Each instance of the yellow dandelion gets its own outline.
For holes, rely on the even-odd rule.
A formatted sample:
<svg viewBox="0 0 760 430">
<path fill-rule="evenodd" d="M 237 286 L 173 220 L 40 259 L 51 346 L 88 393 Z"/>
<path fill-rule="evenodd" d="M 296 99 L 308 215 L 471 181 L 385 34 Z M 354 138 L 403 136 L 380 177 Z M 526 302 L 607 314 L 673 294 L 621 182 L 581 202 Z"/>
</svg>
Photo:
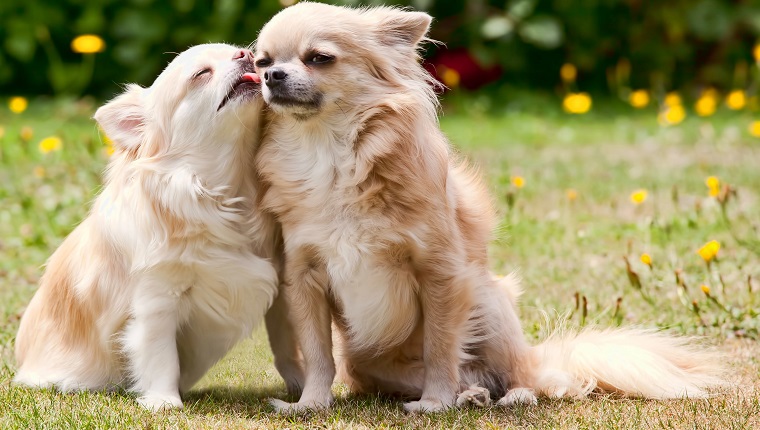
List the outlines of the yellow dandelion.
<svg viewBox="0 0 760 430">
<path fill-rule="evenodd" d="M 561 66 L 560 71 L 560 75 L 563 81 L 567 83 L 575 81 L 577 74 L 577 69 L 574 65 L 569 63 L 566 63 Z"/>
<path fill-rule="evenodd" d="M 24 126 L 20 131 L 20 136 L 22 140 L 26 142 L 30 141 L 33 137 L 34 133 L 32 128 L 28 126 Z"/>
<path fill-rule="evenodd" d="M 440 73 L 439 75 L 443 84 L 450 88 L 455 88 L 459 86 L 460 80 L 460 74 L 455 70 L 445 66 L 439 66 Z"/>
<path fill-rule="evenodd" d="M 708 263 L 715 259 L 720 249 L 720 244 L 717 240 L 713 240 L 708 242 L 701 247 L 697 250 L 697 254 L 701 256 L 704 261 Z"/>
<path fill-rule="evenodd" d="M 525 184 L 525 179 L 521 176 L 512 176 L 511 178 L 511 182 L 513 186 L 519 189 L 519 188 L 523 188 Z"/>
<path fill-rule="evenodd" d="M 700 288 L 701 288 L 701 290 L 705 295 L 709 297 L 711 292 L 711 290 L 709 286 L 704 284 L 702 284 Z"/>
<path fill-rule="evenodd" d="M 651 267 L 652 265 L 652 260 L 651 256 L 647 253 L 643 253 L 640 257 L 641 262 Z"/>
<path fill-rule="evenodd" d="M 759 43 L 757 44 L 756 44 L 753 50 L 753 54 L 755 61 L 760 63 L 760 43 Z"/>
<path fill-rule="evenodd" d="M 665 98 L 664 103 L 669 106 L 674 106 L 683 104 L 680 96 L 677 92 L 673 91 L 668 93 Z"/>
<path fill-rule="evenodd" d="M 573 114 L 585 114 L 591 109 L 592 105 L 592 100 L 589 94 L 584 92 L 580 92 L 578 93 L 571 93 L 565 96 L 563 103 L 563 109 L 567 112 Z"/>
<path fill-rule="evenodd" d="M 40 166 L 36 166 L 33 170 L 33 173 L 35 177 L 40 178 L 44 178 L 46 172 L 44 167 Z"/>
<path fill-rule="evenodd" d="M 629 96 L 629 103 L 635 108 L 640 109 L 645 107 L 649 104 L 650 100 L 650 96 L 648 91 L 643 89 L 639 89 L 641 90 L 636 90 L 631 92 Z"/>
<path fill-rule="evenodd" d="M 53 151 L 59 151 L 62 147 L 63 142 L 59 137 L 55 136 L 51 136 L 43 139 L 39 143 L 38 147 L 41 153 L 46 154 Z"/>
<path fill-rule="evenodd" d="M 566 196 L 569 201 L 574 201 L 576 200 L 578 196 L 578 192 L 574 189 L 567 189 L 566 192 Z"/>
<path fill-rule="evenodd" d="M 79 35 L 71 41 L 71 50 L 76 53 L 87 54 L 102 52 L 105 48 L 105 43 L 101 37 L 91 34 Z"/>
<path fill-rule="evenodd" d="M 705 184 L 709 190 L 709 195 L 712 197 L 717 197 L 720 193 L 720 179 L 715 176 L 710 176 L 705 180 Z"/>
<path fill-rule="evenodd" d="M 695 103 L 694 108 L 696 112 L 699 116 L 705 117 L 713 115 L 715 113 L 717 106 L 717 98 L 713 96 L 709 96 L 704 93 Z"/>
<path fill-rule="evenodd" d="M 760 137 L 760 121 L 753 121 L 750 125 L 748 129 L 750 134 L 755 137 Z"/>
<path fill-rule="evenodd" d="M 744 108 L 746 104 L 746 96 L 744 91 L 740 90 L 732 90 L 728 95 L 726 99 L 726 104 L 729 109 L 734 110 L 740 110 Z"/>
<path fill-rule="evenodd" d="M 638 205 L 644 202 L 647 198 L 648 194 L 647 190 L 643 189 L 638 189 L 631 194 L 630 197 L 631 202 L 637 205 Z"/>
<path fill-rule="evenodd" d="M 19 114 L 23 112 L 27 109 L 28 105 L 28 100 L 24 97 L 17 96 L 11 98 L 8 105 L 10 110 L 14 113 Z"/>
<path fill-rule="evenodd" d="M 663 110 L 662 110 L 658 116 L 658 122 L 663 126 L 668 126 L 675 125 L 681 123 L 685 119 L 686 115 L 686 111 L 682 105 L 671 105 L 673 106 L 668 106 Z"/>
</svg>

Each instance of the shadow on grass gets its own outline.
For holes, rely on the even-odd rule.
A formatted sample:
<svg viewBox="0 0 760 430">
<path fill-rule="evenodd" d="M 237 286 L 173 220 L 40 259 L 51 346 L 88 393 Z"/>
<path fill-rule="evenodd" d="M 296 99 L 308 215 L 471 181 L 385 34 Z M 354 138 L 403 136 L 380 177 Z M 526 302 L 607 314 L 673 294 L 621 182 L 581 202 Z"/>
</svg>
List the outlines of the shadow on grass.
<svg viewBox="0 0 760 430">
<path fill-rule="evenodd" d="M 284 386 L 272 385 L 255 387 L 237 387 L 215 386 L 191 391 L 184 396 L 186 412 L 196 414 L 224 414 L 240 416 L 250 419 L 282 420 L 293 423 L 318 422 L 339 417 L 349 417 L 370 423 L 373 418 L 382 418 L 382 422 L 387 423 L 391 422 L 402 423 L 412 416 L 403 410 L 403 399 L 397 397 L 384 395 L 356 395 L 352 394 L 338 395 L 329 409 L 325 410 L 298 412 L 278 414 L 268 401 L 273 398 L 293 402 L 298 400 L 298 396 L 290 396 L 285 393 Z"/>
<path fill-rule="evenodd" d="M 361 395 L 347 394 L 337 396 L 332 406 L 326 410 L 299 412 L 280 414 L 267 402 L 271 397 L 292 402 L 298 401 L 297 397 L 287 396 L 283 386 L 273 386 L 239 388 L 220 386 L 215 386 L 192 391 L 185 396 L 186 413 L 204 415 L 229 415 L 272 423 L 315 424 L 338 421 L 373 427 L 379 425 L 388 426 L 415 427 L 433 423 L 456 423 L 455 427 L 473 428 L 480 427 L 486 422 L 520 423 L 532 421 L 542 416 L 558 414 L 562 409 L 573 403 L 571 400 L 545 400 L 538 406 L 528 406 L 520 405 L 512 407 L 491 406 L 484 408 L 469 407 L 452 409 L 431 414 L 422 414 L 407 413 L 403 407 L 405 399 L 394 396 L 382 395 Z"/>
</svg>

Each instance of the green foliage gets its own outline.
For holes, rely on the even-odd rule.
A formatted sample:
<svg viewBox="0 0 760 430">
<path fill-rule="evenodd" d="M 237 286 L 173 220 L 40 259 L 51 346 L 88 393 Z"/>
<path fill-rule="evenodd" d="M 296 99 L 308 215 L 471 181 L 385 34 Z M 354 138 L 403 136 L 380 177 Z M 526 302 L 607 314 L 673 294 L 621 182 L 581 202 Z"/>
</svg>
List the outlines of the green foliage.
<svg viewBox="0 0 760 430">
<path fill-rule="evenodd" d="M 236 0 L 223 0 L 212 2 L 189 0 L 175 0 L 168 2 L 148 0 L 70 0 L 66 1 L 50 0 L 35 1 L 19 0 L 7 0 L 0 3 L 0 40 L 4 40 L 0 57 L 0 91 L 7 93 L 35 93 L 78 94 L 84 92 L 110 96 L 117 88 L 114 83 L 131 82 L 149 84 L 175 53 L 195 44 L 211 42 L 225 42 L 246 45 L 252 42 L 264 22 L 281 8 L 275 0 L 252 1 Z M 70 42 L 80 34 L 97 34 L 105 40 L 106 50 L 98 54 L 78 54 L 71 51 Z M 88 67 L 87 61 L 95 61 L 92 80 L 86 78 Z"/>
<path fill-rule="evenodd" d="M 723 0 L 677 0 L 665 2 L 648 2 L 628 0 L 457 0 L 418 0 L 384 1 L 337 0 L 331 3 L 351 5 L 370 4 L 396 4 L 429 11 L 436 19 L 431 36 L 446 43 L 449 48 L 465 47 L 485 64 L 500 64 L 506 72 L 503 79 L 527 86 L 551 87 L 559 83 L 558 68 L 565 62 L 576 63 L 584 89 L 600 90 L 607 87 L 609 71 L 625 58 L 632 65 L 631 86 L 666 90 L 692 84 L 717 86 L 725 89 L 750 85 L 744 70 L 752 61 L 752 48 L 760 34 L 760 3 Z M 192 0 L 157 1 L 153 0 L 4 0 L 0 5 L 0 93 L 56 93 L 110 95 L 116 90 L 114 83 L 133 82 L 148 84 L 174 53 L 194 44 L 219 41 L 245 45 L 252 42 L 261 26 L 283 6 L 276 0 L 222 0 L 211 2 Z M 106 41 L 106 51 L 88 59 L 71 51 L 69 44 L 74 37 L 85 33 L 97 34 Z"/>
</svg>

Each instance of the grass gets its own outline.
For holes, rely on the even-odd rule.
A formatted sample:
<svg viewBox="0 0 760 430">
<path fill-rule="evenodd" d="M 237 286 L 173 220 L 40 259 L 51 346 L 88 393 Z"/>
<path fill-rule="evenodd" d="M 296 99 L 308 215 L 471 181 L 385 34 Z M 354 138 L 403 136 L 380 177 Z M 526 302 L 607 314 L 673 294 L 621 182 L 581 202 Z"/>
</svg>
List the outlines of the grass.
<svg viewBox="0 0 760 430">
<path fill-rule="evenodd" d="M 91 116 L 96 105 L 91 101 L 37 100 L 20 116 L 0 109 L 0 386 L 0 428 L 374 428 L 760 428 L 760 348 L 757 344 L 760 306 L 760 246 L 760 141 L 746 132 L 752 114 L 722 112 L 708 120 L 691 117 L 677 127 L 659 128 L 653 111 L 631 112 L 614 105 L 597 107 L 590 115 L 571 117 L 560 112 L 551 101 L 521 99 L 496 107 L 486 99 L 472 98 L 448 105 L 441 125 L 455 145 L 480 169 L 504 218 L 492 247 L 492 270 L 503 273 L 518 269 L 525 281 L 521 312 L 526 335 L 537 342 L 548 327 L 563 317 L 571 327 L 592 323 L 604 326 L 637 324 L 665 329 L 676 334 L 703 335 L 705 343 L 724 351 L 738 387 L 709 400 L 645 401 L 598 396 L 582 401 L 542 401 L 535 407 L 468 409 L 426 416 L 407 416 L 397 400 L 375 397 L 353 397 L 337 384 L 338 401 L 330 411 L 290 416 L 274 415 L 265 398 L 284 396 L 284 387 L 273 367 L 264 332 L 260 330 L 215 367 L 188 396 L 185 409 L 153 415 L 140 409 L 129 395 L 93 393 L 65 394 L 12 387 L 10 381 L 14 373 L 13 340 L 21 313 L 34 292 L 45 260 L 86 213 L 107 158 Z M 708 196 L 704 178 L 713 175 L 737 191 L 722 211 L 717 199 Z M 718 259 L 708 266 L 695 251 L 711 239 L 721 243 Z M 62 137 L 63 150 L 42 155 L 36 145 L 50 134 Z M 648 198 L 638 206 L 629 200 L 630 193 L 641 188 L 648 190 Z M 652 256 L 652 269 L 638 259 L 643 252 Z M 24 141 L 20 136 L 23 127 L 30 127 L 34 136 Z M 511 183 L 514 175 L 525 179 L 521 189 Z M 574 201 L 568 198 L 568 188 L 578 193 Z M 680 269 L 681 287 L 676 282 L 675 271 Z M 627 257 L 632 267 L 627 271 L 623 257 Z M 709 298 L 700 286 L 710 286 Z"/>
</svg>

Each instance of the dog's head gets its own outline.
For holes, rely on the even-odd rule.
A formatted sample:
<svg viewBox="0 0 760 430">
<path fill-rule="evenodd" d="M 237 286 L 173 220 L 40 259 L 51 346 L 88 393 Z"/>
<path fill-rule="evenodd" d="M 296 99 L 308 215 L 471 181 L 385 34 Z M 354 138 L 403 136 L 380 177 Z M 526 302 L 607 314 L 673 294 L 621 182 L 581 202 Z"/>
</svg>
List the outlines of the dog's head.
<svg viewBox="0 0 760 430">
<path fill-rule="evenodd" d="M 425 37 L 432 18 L 427 14 L 386 7 L 355 9 L 304 2 L 285 9 L 272 18 L 261 31 L 256 44 L 256 68 L 264 83 L 262 91 L 265 100 L 275 112 L 292 115 L 299 119 L 307 119 L 332 113 L 345 114 L 345 110 L 371 106 L 390 92 L 404 93 L 415 87 L 424 92 L 429 90 L 428 76 L 420 65 L 417 50 L 419 44 Z"/>
<path fill-rule="evenodd" d="M 113 142 L 115 148 L 133 158 L 149 157 L 168 152 L 175 146 L 192 146 L 200 143 L 224 141 L 225 133 L 232 135 L 254 121 L 260 110 L 260 81 L 255 73 L 252 51 L 224 44 L 207 44 L 193 47 L 178 55 L 147 89 L 134 84 L 127 86 L 124 92 L 97 110 L 94 117 L 102 129 Z"/>
</svg>

